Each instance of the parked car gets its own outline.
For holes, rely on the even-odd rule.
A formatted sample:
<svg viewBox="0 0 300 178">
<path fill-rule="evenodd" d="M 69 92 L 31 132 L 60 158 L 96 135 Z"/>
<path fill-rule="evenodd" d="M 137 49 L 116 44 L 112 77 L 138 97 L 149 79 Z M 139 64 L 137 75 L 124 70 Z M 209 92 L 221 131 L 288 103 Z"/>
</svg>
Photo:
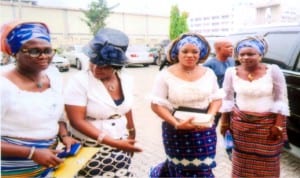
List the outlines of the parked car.
<svg viewBox="0 0 300 178">
<path fill-rule="evenodd" d="M 8 64 L 16 62 L 15 61 L 15 59 L 11 56 L 2 52 L 0 52 L 0 65 L 7 65 Z"/>
<path fill-rule="evenodd" d="M 79 70 L 84 70 L 88 69 L 89 64 L 89 60 L 88 56 L 85 55 L 83 49 L 84 51 L 84 46 L 82 45 L 70 45 L 72 46 L 68 46 L 62 53 L 61 56 L 68 59 L 70 63 L 70 66 L 73 67 L 77 68 Z"/>
<path fill-rule="evenodd" d="M 58 55 L 57 53 L 53 58 L 51 64 L 57 67 L 60 72 L 69 71 L 70 65 L 70 64 L 69 60 L 63 57 Z"/>
<path fill-rule="evenodd" d="M 126 55 L 128 59 L 128 63 L 127 66 L 133 65 L 137 65 L 137 64 L 145 66 L 148 66 L 153 63 L 154 59 L 153 54 L 149 52 L 149 48 L 145 45 L 133 45 L 129 46 L 126 52 Z"/>
<path fill-rule="evenodd" d="M 287 132 L 289 141 L 291 148 L 286 150 L 291 153 L 296 155 L 296 156 L 300 157 L 300 99 L 299 101 L 300 95 L 300 25 L 295 26 L 278 26 L 248 29 L 234 34 L 230 34 L 229 36 L 235 43 L 239 40 L 248 36 L 252 36 L 257 35 L 264 36 L 267 41 L 268 41 L 269 47 L 268 51 L 262 60 L 266 63 L 277 64 L 282 70 L 285 76 L 287 84 L 288 95 L 290 110 L 290 116 L 287 123 Z"/>
</svg>

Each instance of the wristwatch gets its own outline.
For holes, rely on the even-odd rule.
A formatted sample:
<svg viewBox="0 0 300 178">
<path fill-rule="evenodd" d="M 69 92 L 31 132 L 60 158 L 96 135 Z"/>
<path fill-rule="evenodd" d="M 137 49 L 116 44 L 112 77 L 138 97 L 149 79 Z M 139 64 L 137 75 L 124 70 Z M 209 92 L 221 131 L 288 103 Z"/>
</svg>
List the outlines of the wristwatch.
<svg viewBox="0 0 300 178">
<path fill-rule="evenodd" d="M 280 126 L 276 126 L 275 124 L 274 128 L 275 127 L 280 131 L 282 132 L 283 130 L 284 129 Z"/>
</svg>

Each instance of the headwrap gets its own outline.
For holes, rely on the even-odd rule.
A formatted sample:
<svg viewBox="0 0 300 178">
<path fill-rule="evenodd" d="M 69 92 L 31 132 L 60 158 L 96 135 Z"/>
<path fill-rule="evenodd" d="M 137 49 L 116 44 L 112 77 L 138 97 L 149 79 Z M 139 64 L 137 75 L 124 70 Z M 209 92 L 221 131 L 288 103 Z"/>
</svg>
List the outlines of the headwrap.
<svg viewBox="0 0 300 178">
<path fill-rule="evenodd" d="M 95 36 L 89 43 L 85 48 L 85 50 L 84 50 L 86 54 L 90 59 L 90 61 L 94 64 L 102 66 L 104 65 L 117 66 L 122 66 L 126 64 L 127 58 L 125 54 L 126 51 L 128 46 L 129 40 L 126 34 L 118 30 L 109 28 L 104 28 L 99 30 Z"/>
<path fill-rule="evenodd" d="M 177 59 L 180 48 L 181 48 L 186 44 L 192 44 L 196 46 L 199 49 L 200 53 L 199 57 L 199 61 L 204 60 L 207 58 L 210 52 L 210 48 L 209 44 L 205 38 L 198 34 L 188 33 L 182 35 L 178 38 L 175 40 L 173 42 L 169 51 L 169 55 L 168 58 L 169 62 L 173 63 L 176 61 L 178 61 L 178 59 Z"/>
<path fill-rule="evenodd" d="M 245 39 L 238 42 L 236 45 L 235 51 L 236 55 L 238 55 L 241 49 L 245 47 L 248 47 L 256 49 L 258 53 L 262 56 L 264 56 L 264 55 L 267 51 L 267 44 L 265 40 L 263 39 L 257 38 L 259 37 L 249 37 Z"/>
<path fill-rule="evenodd" d="M 50 33 L 48 28 L 44 23 L 38 22 L 24 22 L 19 21 L 15 22 L 11 22 L 7 24 L 4 25 L 1 30 L 1 51 L 10 55 L 17 53 L 20 49 L 24 43 L 28 42 L 30 40 L 37 38 L 43 39 L 49 42 L 51 41 L 50 38 Z"/>
</svg>

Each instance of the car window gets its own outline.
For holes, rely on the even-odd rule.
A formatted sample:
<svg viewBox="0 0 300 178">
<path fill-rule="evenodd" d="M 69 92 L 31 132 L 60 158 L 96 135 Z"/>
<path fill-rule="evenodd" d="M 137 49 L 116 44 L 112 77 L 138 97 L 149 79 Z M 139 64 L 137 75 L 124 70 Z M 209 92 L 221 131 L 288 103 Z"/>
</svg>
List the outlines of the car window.
<svg viewBox="0 0 300 178">
<path fill-rule="evenodd" d="M 131 51 L 145 51 L 145 52 L 149 51 L 149 48 L 147 46 L 141 45 L 131 45 L 133 46 L 129 46 L 127 50 L 128 52 Z"/>
<path fill-rule="evenodd" d="M 289 32 L 285 33 L 281 32 L 276 32 L 278 33 L 268 33 L 265 37 L 268 42 L 269 46 L 268 52 L 266 53 L 265 58 L 269 59 L 276 60 L 281 68 L 287 68 L 292 69 L 294 64 L 294 60 L 293 60 L 291 55 L 295 49 L 297 41 L 299 41 L 299 33 L 293 32 Z"/>
</svg>

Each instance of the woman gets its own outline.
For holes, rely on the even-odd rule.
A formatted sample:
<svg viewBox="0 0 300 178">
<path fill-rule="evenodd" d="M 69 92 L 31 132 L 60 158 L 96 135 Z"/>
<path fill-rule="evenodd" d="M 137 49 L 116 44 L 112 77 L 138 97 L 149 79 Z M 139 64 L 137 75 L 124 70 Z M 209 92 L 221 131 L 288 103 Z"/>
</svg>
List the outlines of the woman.
<svg viewBox="0 0 300 178">
<path fill-rule="evenodd" d="M 133 176 L 128 170 L 130 165 L 132 153 L 141 151 L 142 150 L 134 145 L 135 141 L 135 128 L 131 109 L 133 100 L 132 87 L 132 78 L 128 76 L 120 70 L 127 60 L 125 54 L 128 44 L 128 37 L 122 32 L 114 29 L 106 28 L 102 28 L 91 41 L 86 49 L 88 55 L 90 59 L 90 70 L 80 72 L 70 80 L 65 92 L 65 108 L 72 127 L 72 134 L 75 138 L 79 138 L 85 146 L 99 147 L 99 151 L 89 162 L 86 167 L 81 170 L 78 175 L 87 177 L 96 176 L 111 176 L 116 177 Z"/>
<path fill-rule="evenodd" d="M 213 116 L 217 113 L 221 104 L 221 93 L 219 89 L 216 77 L 212 70 L 199 64 L 205 60 L 209 54 L 210 50 L 209 44 L 203 36 L 191 33 L 187 33 L 182 35 L 172 43 L 168 53 L 168 59 L 171 64 L 167 69 L 160 72 L 154 84 L 153 93 L 153 97 L 151 103 L 152 110 L 164 121 L 162 125 L 163 139 L 164 146 L 167 156 L 167 160 L 152 169 L 150 173 L 150 177 L 214 177 L 212 170 L 216 165 L 214 160 L 215 156 L 217 138 L 214 123 L 211 127 L 194 125 L 192 117 L 184 121 L 177 120 L 172 114 L 177 107 L 187 107 L 200 109 L 204 112 Z"/>
<path fill-rule="evenodd" d="M 225 131 L 229 129 L 229 120 L 230 122 L 230 129 L 233 135 L 234 147 L 232 158 L 232 163 L 233 167 L 232 172 L 233 177 L 280 177 L 280 155 L 283 144 L 286 139 L 286 118 L 289 114 L 289 109 L 287 99 L 286 83 L 283 74 L 277 65 L 272 65 L 261 63 L 262 58 L 267 51 L 268 44 L 263 38 L 255 37 L 249 37 L 238 42 L 235 47 L 234 52 L 241 65 L 231 68 L 226 71 L 223 87 L 226 94 L 221 110 L 223 112 L 222 117 L 221 133 L 224 135 Z"/>
<path fill-rule="evenodd" d="M 0 89 L 1 97 L 0 103 L 1 109 L 1 176 L 6 177 L 38 177 L 47 167 L 55 167 L 64 161 L 55 155 L 59 152 L 55 150 L 58 141 L 57 134 L 59 135 L 63 144 L 69 149 L 72 143 L 76 143 L 74 139 L 68 136 L 65 124 L 62 119 L 64 106 L 63 104 L 62 85 L 62 80 L 58 71 L 55 67 L 49 66 L 55 51 L 51 46 L 50 34 L 48 28 L 44 23 L 38 22 L 12 22 L 3 26 L 1 37 L 1 51 L 10 55 L 16 59 L 16 65 L 15 65 L 1 73 L 0 80 L 1 85 Z"/>
</svg>

